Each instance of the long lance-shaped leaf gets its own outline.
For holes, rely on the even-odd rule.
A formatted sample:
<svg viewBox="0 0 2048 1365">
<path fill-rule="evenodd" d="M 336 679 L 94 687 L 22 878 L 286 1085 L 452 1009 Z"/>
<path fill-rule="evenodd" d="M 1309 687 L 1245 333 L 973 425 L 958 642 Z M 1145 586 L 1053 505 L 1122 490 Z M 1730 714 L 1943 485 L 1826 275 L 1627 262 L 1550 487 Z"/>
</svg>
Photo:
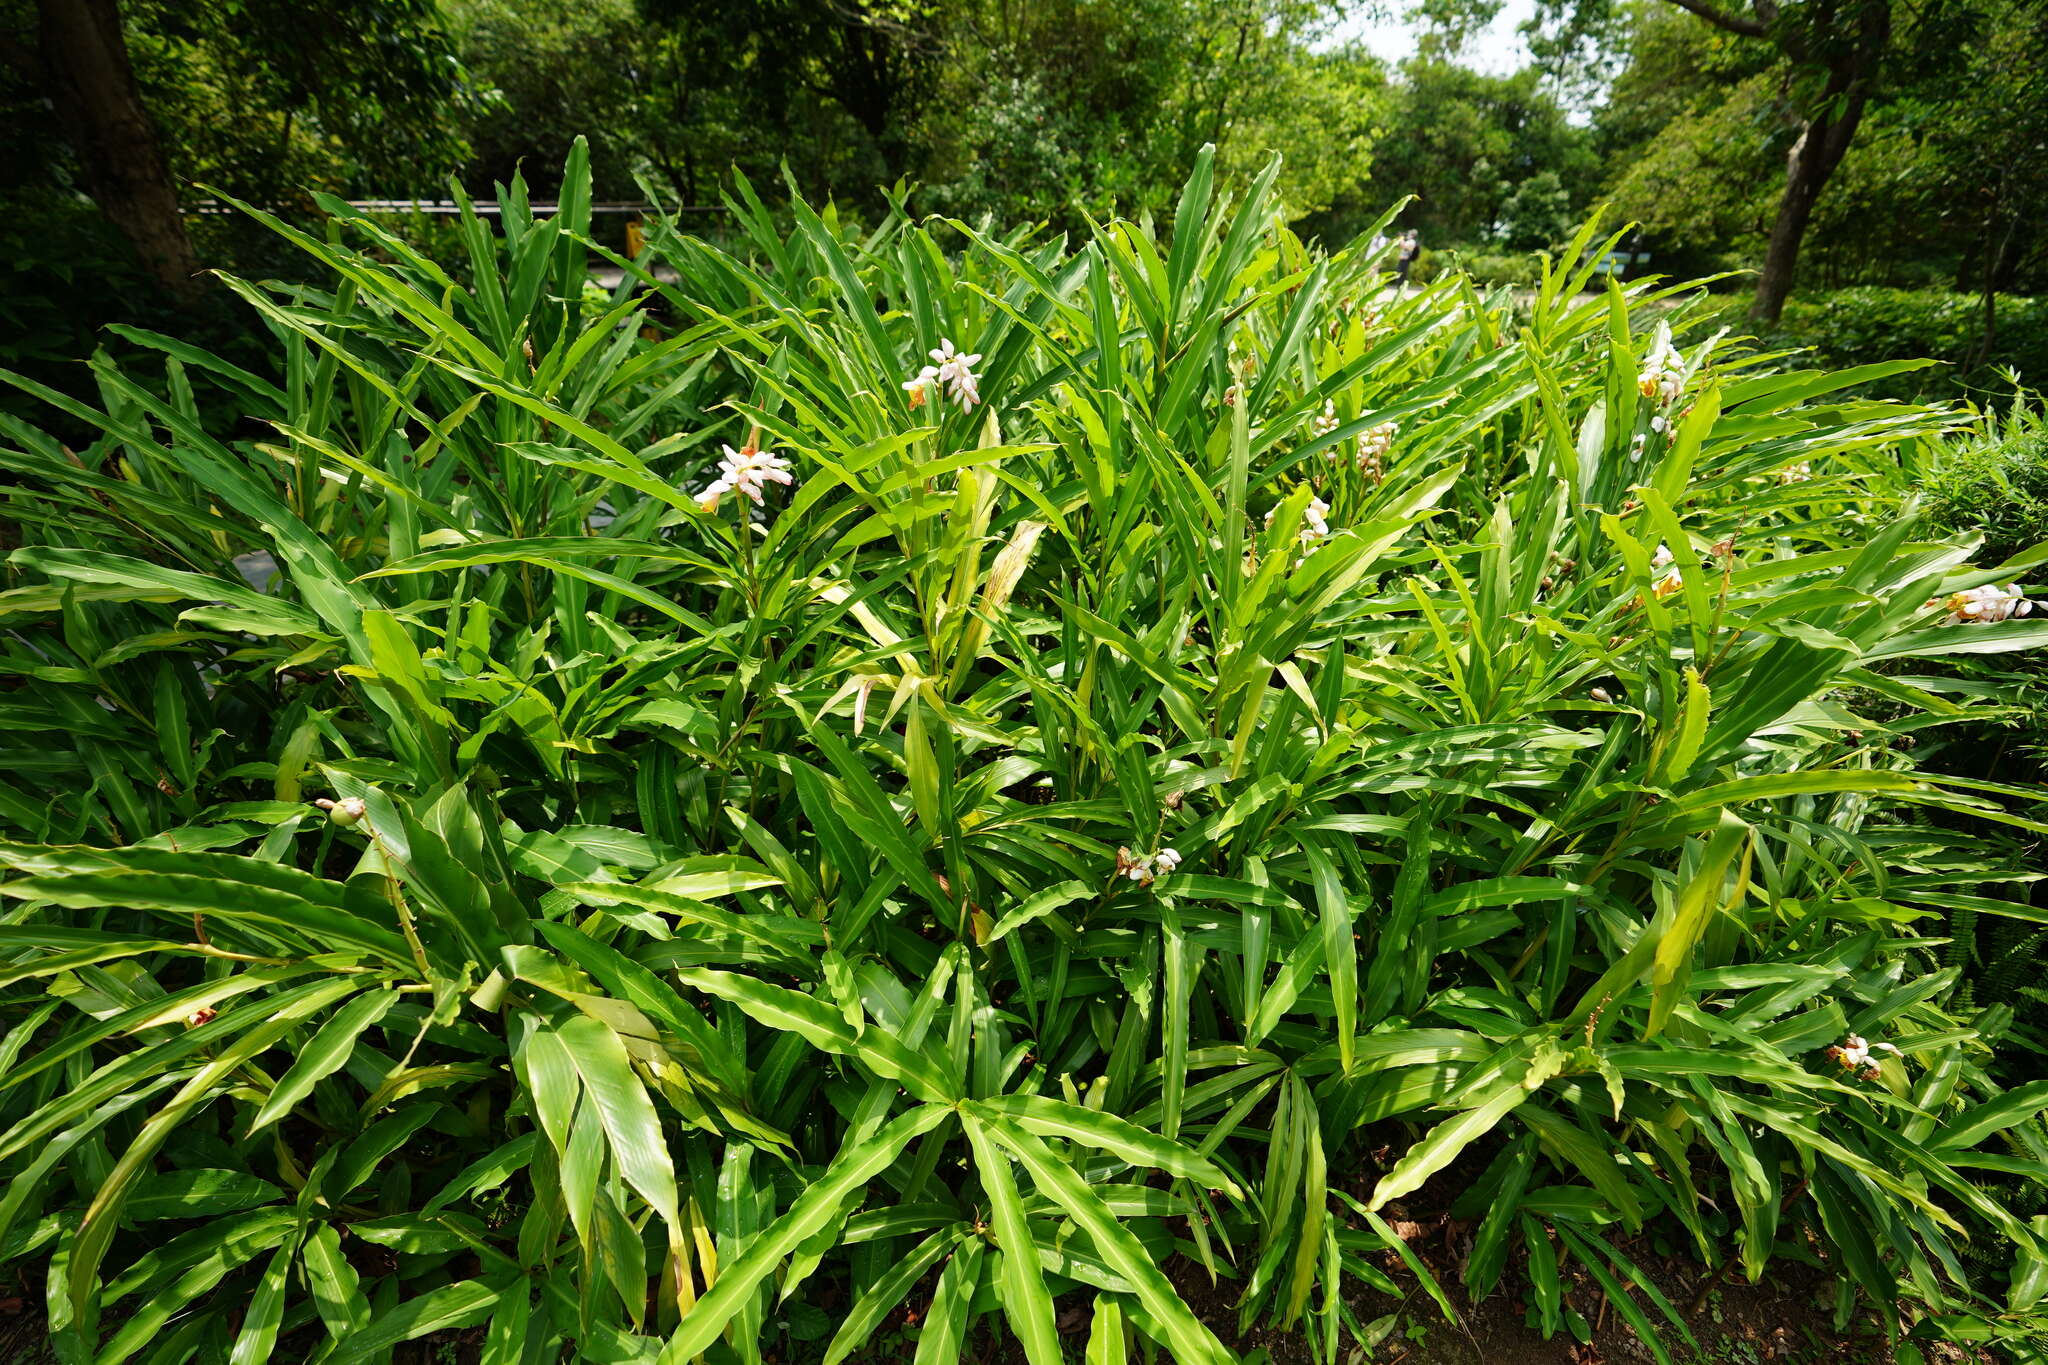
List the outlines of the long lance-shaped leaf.
<svg viewBox="0 0 2048 1365">
<path fill-rule="evenodd" d="M 1325 967 L 1328 971 L 1335 1012 L 1335 1025 L 1341 1067 L 1347 1074 L 1352 1070 L 1356 1048 L 1355 1035 L 1359 996 L 1357 954 L 1350 903 L 1331 859 L 1313 844 L 1303 844 L 1303 852 L 1311 868 L 1322 925 Z"/>
<path fill-rule="evenodd" d="M 148 1120 L 100 1186 L 79 1225 L 67 1272 L 69 1301 L 75 1313 L 88 1304 L 100 1262 L 110 1242 L 123 1205 L 156 1151 L 194 1109 L 213 1098 L 219 1086 L 246 1062 L 274 1044 L 299 1021 L 359 988 L 360 982 L 346 979 L 324 983 L 233 1040 L 187 1081 L 176 1096 Z"/>
<path fill-rule="evenodd" d="M 1483 1103 L 1440 1123 L 1409 1149 L 1376 1186 L 1367 1207 L 1373 1212 L 1419 1188 L 1433 1175 L 1445 1167 L 1472 1142 L 1490 1132 L 1503 1118 L 1531 1097 L 1521 1084 L 1510 1081 L 1501 1084 L 1496 1093 Z"/>
<path fill-rule="evenodd" d="M 1095 1298 L 1089 1338 L 1084 1352 L 1084 1365 L 1127 1365 L 1129 1350 L 1125 1335 L 1122 1307 L 1116 1298 L 1106 1294 L 1098 1294 Z"/>
<path fill-rule="evenodd" d="M 935 1232 L 923 1241 L 911 1254 L 890 1267 L 850 1309 L 839 1331 L 828 1345 L 821 1365 L 836 1365 L 867 1344 L 894 1308 L 933 1265 L 973 1233 L 965 1223 Z"/>
<path fill-rule="evenodd" d="M 958 1097 L 956 1088 L 931 1058 L 905 1044 L 876 1024 L 856 1033 L 844 1017 L 813 997 L 736 973 L 693 968 L 680 970 L 676 975 L 682 983 L 733 1002 L 756 1021 L 778 1030 L 798 1034 L 814 1046 L 833 1053 L 854 1057 L 883 1075 L 901 1083 L 920 1099 L 943 1103 Z"/>
<path fill-rule="evenodd" d="M 656 1365 L 685 1365 L 711 1346 L 775 1267 L 802 1244 L 832 1222 L 850 1199 L 870 1181 L 895 1162 L 909 1143 L 953 1115 L 944 1105 L 923 1105 L 894 1119 L 867 1143 L 839 1155 L 816 1182 L 810 1185 L 783 1216 L 755 1236 L 739 1259 L 720 1265 L 715 1283 L 689 1310 L 658 1356 Z"/>
<path fill-rule="evenodd" d="M 1694 874 L 1680 891 L 1672 920 L 1658 941 L 1651 961 L 1652 1001 L 1643 1036 L 1646 1041 L 1659 1033 L 1676 1006 L 1694 950 L 1710 918 L 1723 905 L 1725 876 L 1738 851 L 1745 847 L 1751 832 L 1748 824 L 1724 809 L 1720 816 L 1720 825 L 1706 844 Z"/>
<path fill-rule="evenodd" d="M 683 1227 L 673 1162 L 655 1109 L 636 1073 L 623 1042 L 609 1027 L 586 1015 L 578 1014 L 565 1020 L 554 1029 L 583 1082 L 584 1091 L 596 1108 L 620 1176 L 665 1221 L 672 1242 L 680 1242 Z"/>
<path fill-rule="evenodd" d="M 510 1286 L 469 1279 L 435 1288 L 384 1311 L 356 1334 L 347 1338 L 324 1360 L 331 1365 L 347 1365 L 379 1357 L 396 1345 L 438 1331 L 471 1326 L 484 1320 L 504 1292 L 527 1293 L 526 1280 L 518 1277 Z"/>
<path fill-rule="evenodd" d="M 1041 1096 L 1016 1094 L 977 1101 L 977 1106 L 1005 1118 L 1026 1131 L 1041 1136 L 1079 1143 L 1111 1154 L 1134 1165 L 1160 1170 L 1238 1198 L 1242 1192 L 1219 1165 L 1180 1143 L 1159 1136 L 1117 1115 Z"/>
<path fill-rule="evenodd" d="M 395 964 L 412 962 L 403 938 L 376 925 L 272 888 L 198 875 L 179 875 L 150 871 L 129 872 L 93 872 L 64 876 L 32 877 L 0 884 L 0 895 L 82 909 L 121 905 L 188 916 L 217 916 L 228 920 L 241 919 L 295 929 L 374 951 Z"/>
<path fill-rule="evenodd" d="M 1121 1224 L 1104 1201 L 1071 1165 L 1057 1157 L 1042 1141 L 991 1110 L 970 1103 L 962 1111 L 987 1126 L 989 1132 L 1016 1156 L 1042 1194 L 1067 1212 L 1094 1243 L 1096 1251 L 1110 1268 L 1130 1283 L 1143 1306 L 1166 1338 L 1163 1343 L 1176 1360 L 1191 1365 L 1207 1362 L 1225 1365 L 1232 1360 L 1231 1354 L 1182 1299 L 1136 1236 Z"/>
<path fill-rule="evenodd" d="M 1010 1167 L 1010 1157 L 971 1116 L 963 1124 L 973 1152 L 977 1170 L 990 1203 L 998 1246 L 1003 1254 L 1000 1272 L 1003 1307 L 1031 1365 L 1063 1365 L 1052 1301 L 1039 1265 L 1038 1245 L 1032 1235 Z"/>
<path fill-rule="evenodd" d="M 2028 1082 L 1967 1110 L 1932 1136 L 1927 1145 L 1937 1150 L 1958 1151 L 1973 1147 L 1987 1136 L 2025 1121 L 2048 1107 L 2048 1079 Z"/>
<path fill-rule="evenodd" d="M 358 1038 L 396 1003 L 399 997 L 391 991 L 365 992 L 343 1006 L 317 1032 L 253 1117 L 247 1130 L 251 1134 L 280 1119 L 311 1093 L 319 1081 L 347 1064 L 353 1054 Z"/>
<path fill-rule="evenodd" d="M 313 635 L 321 633 L 321 623 L 312 613 L 289 601 L 260 594 L 243 583 L 201 574 L 169 569 L 133 557 L 97 551 L 33 545 L 13 552 L 8 561 L 24 568 L 69 581 L 133 589 L 138 597 L 149 595 L 221 604 L 237 608 L 252 618 L 274 621 L 276 633 Z"/>
<path fill-rule="evenodd" d="M 715 572 L 723 572 L 713 561 L 682 546 L 661 542 L 599 537 L 562 536 L 515 539 L 486 539 L 425 551 L 365 574 L 364 579 L 432 572 L 511 562 L 528 562 L 545 568 L 560 560 L 618 558 L 683 563 Z"/>
<path fill-rule="evenodd" d="M 567 925 L 541 922 L 535 926 L 546 941 L 597 979 L 611 997 L 628 1002 L 677 1034 L 696 1054 L 707 1072 L 736 1096 L 747 1094 L 745 1065 L 735 1050 L 696 1010 L 648 968 L 628 958 L 610 946 Z"/>
<path fill-rule="evenodd" d="M 189 1063 L 194 1054 L 228 1042 L 256 1018 L 293 1007 L 328 988 L 333 983 L 321 980 L 287 988 L 264 1000 L 221 1012 L 218 1018 L 177 1030 L 162 1040 L 113 1058 L 62 1094 L 38 1106 L 0 1135 L 0 1160 L 44 1140 L 112 1096 L 167 1073 L 186 1078 L 197 1065 Z M 110 1024 L 158 1013 L 157 1000 L 118 1016 Z M 104 1025 L 79 1035 L 92 1040 L 116 1035 L 121 1029 Z M 65 1045 L 51 1049 L 52 1054 L 74 1055 L 85 1050 Z M 31 1069 L 26 1063 L 10 1081 Z M 356 981 L 358 989 L 370 983 Z"/>
</svg>

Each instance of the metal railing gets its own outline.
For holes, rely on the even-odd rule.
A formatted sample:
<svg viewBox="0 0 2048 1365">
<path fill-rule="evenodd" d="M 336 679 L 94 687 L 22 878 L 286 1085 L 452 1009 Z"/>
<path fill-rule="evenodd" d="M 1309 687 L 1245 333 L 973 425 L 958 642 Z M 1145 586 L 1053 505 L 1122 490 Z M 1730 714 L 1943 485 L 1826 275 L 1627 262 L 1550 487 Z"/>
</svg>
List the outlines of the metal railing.
<svg viewBox="0 0 2048 1365">
<path fill-rule="evenodd" d="M 459 215 L 461 206 L 453 200 L 405 199 L 367 199 L 344 201 L 349 207 L 371 213 L 411 213 L 427 215 Z M 724 214 L 730 211 L 723 205 L 680 206 L 664 210 L 650 204 L 625 201 L 592 203 L 589 211 L 594 215 L 625 215 L 643 217 L 660 212 L 672 214 Z M 234 213 L 232 207 L 213 200 L 203 200 L 191 205 L 194 211 L 204 214 Z M 496 201 L 480 200 L 472 203 L 472 210 L 480 216 L 497 215 L 503 211 Z M 530 213 L 538 218 L 559 212 L 560 203 L 533 203 L 528 206 Z"/>
</svg>

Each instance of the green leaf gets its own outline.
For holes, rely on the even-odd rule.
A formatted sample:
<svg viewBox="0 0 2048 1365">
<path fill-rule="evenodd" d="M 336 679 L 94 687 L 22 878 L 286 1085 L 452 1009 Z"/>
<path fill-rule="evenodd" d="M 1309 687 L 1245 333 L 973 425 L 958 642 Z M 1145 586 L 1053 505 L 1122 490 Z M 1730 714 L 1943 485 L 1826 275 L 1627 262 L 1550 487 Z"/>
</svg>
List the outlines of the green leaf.
<svg viewBox="0 0 2048 1365">
<path fill-rule="evenodd" d="M 977 1109 L 1001 1116 L 1025 1131 L 1041 1136 L 1075 1142 L 1109 1153 L 1134 1165 L 1160 1170 L 1236 1198 L 1243 1192 L 1217 1164 L 1181 1144 L 1159 1136 L 1116 1115 L 1040 1096 L 1015 1094 L 975 1102 Z"/>
<path fill-rule="evenodd" d="M 1372 1212 L 1420 1188 L 1429 1178 L 1449 1164 L 1468 1145 L 1492 1130 L 1502 1119 L 1530 1097 L 1520 1083 L 1509 1082 L 1499 1086 L 1485 1102 L 1440 1123 L 1413 1145 L 1379 1181 L 1367 1206 Z"/>
<path fill-rule="evenodd" d="M 305 1018 L 359 988 L 359 982 L 347 979 L 322 983 L 320 987 L 271 1012 L 269 1017 L 236 1037 L 196 1071 L 173 1098 L 147 1120 L 96 1191 L 80 1223 L 69 1264 L 67 1290 L 73 1307 L 87 1303 L 99 1266 L 135 1184 L 158 1149 L 197 1107 L 213 1098 L 217 1088 L 248 1061 L 271 1046 Z"/>
<path fill-rule="evenodd" d="M 331 1224 L 321 1223 L 307 1237 L 302 1252 L 307 1285 L 319 1315 L 331 1337 L 338 1341 L 348 1340 L 371 1320 L 371 1307 L 361 1291 L 358 1274 L 341 1249 L 337 1232 Z"/>
<path fill-rule="evenodd" d="M 252 1134 L 287 1114 L 310 1094 L 320 1080 L 340 1069 L 352 1057 L 358 1038 L 397 1002 L 397 995 L 386 990 L 362 993 L 334 1013 L 302 1051 L 252 1119 L 248 1132 Z"/>
<path fill-rule="evenodd" d="M 187 924 L 193 915 L 238 919 L 321 935 L 324 939 L 371 950 L 395 964 L 411 967 L 412 958 L 403 938 L 375 921 L 359 895 L 341 886 L 273 864 L 221 854 L 201 853 L 182 854 L 127 848 L 107 854 L 82 853 L 71 862 L 100 861 L 105 868 L 52 875 L 34 875 L 0 885 L 0 894 L 87 910 L 117 905 L 171 913 Z M 0 860 L 13 862 L 10 849 L 0 848 Z M 38 858 L 23 860 L 44 865 L 57 859 Z"/>
<path fill-rule="evenodd" d="M 673 1165 L 659 1119 L 618 1035 L 596 1020 L 581 1014 L 563 1020 L 554 1030 L 579 1075 L 601 1121 L 616 1168 L 627 1184 L 663 1219 L 674 1240 L 680 1241 L 683 1226 Z"/>
<path fill-rule="evenodd" d="M 1652 1002 L 1642 1037 L 1646 1040 L 1658 1035 L 1676 1007 L 1693 952 L 1711 916 L 1722 908 L 1728 867 L 1748 842 L 1751 827 L 1725 809 L 1720 812 L 1719 825 L 1706 844 L 1694 872 L 1678 896 L 1676 912 L 1657 940 L 1651 964 Z"/>
<path fill-rule="evenodd" d="M 1354 940 L 1352 909 L 1332 861 L 1313 843 L 1304 843 L 1301 849 L 1311 868 L 1321 917 L 1325 968 L 1329 972 L 1340 1064 L 1345 1073 L 1352 1071 L 1356 1049 L 1355 1037 L 1358 1000 L 1357 946 Z"/>
<path fill-rule="evenodd" d="M 229 1365 L 263 1365 L 270 1360 L 283 1316 L 286 1279 L 295 1257 L 296 1247 L 288 1243 L 275 1252 L 246 1308 L 241 1327 L 229 1357 Z"/>
<path fill-rule="evenodd" d="M 976 1168 L 992 1209 L 996 1243 L 1002 1253 L 999 1279 L 1004 1310 L 1031 1365 L 1063 1365 L 1052 1301 L 1040 1269 L 1037 1243 L 1031 1234 L 1010 1168 L 1010 1158 L 971 1117 L 963 1124 L 975 1158 Z"/>
<path fill-rule="evenodd" d="M 338 1343 L 326 1360 L 332 1365 L 349 1365 L 379 1356 L 397 1344 L 441 1331 L 472 1326 L 485 1319 L 504 1291 L 479 1280 L 461 1280 L 427 1291 L 373 1317 L 358 1333 Z"/>
<path fill-rule="evenodd" d="M 1062 1207 L 1093 1242 L 1098 1256 L 1129 1283 L 1145 1309 L 1164 1334 L 1164 1343 L 1178 1361 L 1193 1365 L 1202 1362 L 1228 1363 L 1231 1355 L 1182 1300 L 1146 1250 L 1070 1165 L 1056 1157 L 1041 1141 L 991 1111 L 970 1105 L 963 1110 L 985 1124 L 998 1141 L 1015 1155 L 1042 1194 Z"/>
<path fill-rule="evenodd" d="M 1128 1365 L 1129 1351 L 1120 1303 L 1114 1296 L 1099 1294 L 1095 1297 L 1090 1333 L 1083 1357 L 1084 1365 Z"/>
<path fill-rule="evenodd" d="M 720 1266 L 715 1283 L 688 1311 L 658 1357 L 658 1365 L 680 1365 L 701 1355 L 720 1335 L 776 1266 L 800 1245 L 836 1219 L 849 1199 L 896 1159 L 910 1142 L 952 1115 L 951 1109 L 938 1105 L 923 1105 L 898 1116 L 867 1142 L 839 1154 L 820 1178 L 807 1187 L 785 1214 L 757 1235 L 738 1259 Z"/>
<path fill-rule="evenodd" d="M 857 1350 L 867 1346 L 888 1315 L 932 1266 L 970 1236 L 972 1231 L 963 1225 L 936 1232 L 919 1244 L 914 1252 L 890 1266 L 849 1310 L 842 1325 L 829 1344 L 821 1365 L 837 1365 Z"/>
<path fill-rule="evenodd" d="M 986 1244 L 977 1238 L 961 1241 L 941 1272 L 920 1330 L 913 1365 L 952 1365 L 967 1358 L 965 1352 L 967 1331 L 981 1279 Z"/>
<path fill-rule="evenodd" d="M 812 997 L 738 974 L 700 969 L 684 969 L 675 974 L 684 984 L 733 1002 L 753 1018 L 767 1026 L 800 1035 L 816 1048 L 856 1057 L 878 1073 L 902 1084 L 921 1100 L 943 1102 L 955 1096 L 956 1087 L 929 1057 L 894 1038 L 886 1029 L 873 1024 L 857 1036 L 843 1017 Z"/>
<path fill-rule="evenodd" d="M 284 635 L 320 635 L 319 618 L 295 604 L 256 592 L 245 584 L 200 574 L 164 568 L 141 559 L 116 554 L 48 546 L 33 546 L 13 551 L 8 561 L 21 567 L 61 579 L 125 590 L 138 599 L 187 600 L 219 604 L 236 609 L 243 630 Z"/>
<path fill-rule="evenodd" d="M 154 1175 L 142 1181 L 126 1205 L 126 1217 L 137 1222 L 165 1219 L 208 1218 L 257 1206 L 281 1198 L 282 1192 L 277 1186 L 250 1173 L 221 1169 L 184 1169 Z"/>
<path fill-rule="evenodd" d="M 1956 1151 L 1974 1147 L 1987 1136 L 2025 1121 L 2048 1108 L 2048 1078 L 2022 1084 L 1992 1099 L 1968 1109 L 1932 1136 L 1927 1145 L 1938 1151 Z"/>
</svg>

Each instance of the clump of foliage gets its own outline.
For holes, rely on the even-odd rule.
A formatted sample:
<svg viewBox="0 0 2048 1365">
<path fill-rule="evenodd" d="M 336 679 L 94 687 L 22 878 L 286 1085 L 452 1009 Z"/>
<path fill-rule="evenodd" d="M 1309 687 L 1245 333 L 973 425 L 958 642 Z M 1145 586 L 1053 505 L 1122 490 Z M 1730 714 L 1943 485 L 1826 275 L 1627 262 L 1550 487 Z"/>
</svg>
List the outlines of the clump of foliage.
<svg viewBox="0 0 2048 1365">
<path fill-rule="evenodd" d="M 1981 555 L 1994 559 L 2015 557 L 2048 540 L 2048 423 L 2035 400 L 2022 392 L 2005 411 L 1988 411 L 1982 430 L 1948 444 L 1917 475 L 1913 487 L 1925 500 L 1929 524 L 1944 532 L 1982 537 Z M 2002 708 L 1956 730 L 1929 760 L 1961 772 L 2040 782 L 2043 775 L 2043 734 L 2048 732 L 2048 693 L 2036 655 L 2020 655 L 2010 659 L 1956 659 L 1953 670 L 1967 685 L 2000 702 Z M 1950 913 L 1948 960 L 1962 968 L 1959 999 L 2008 1002 L 2016 1007 L 2015 1037 L 2031 1050 L 2014 1058 L 2016 1074 L 2038 1069 L 2040 1056 L 2048 1053 L 2048 995 L 2039 982 L 2039 968 L 2048 937 L 2040 922 L 1980 917 L 1965 906 Z M 2016 890 L 2023 896 L 2038 889 L 2024 882 Z"/>
<path fill-rule="evenodd" d="M 1383 300 L 1365 253 L 1311 251 L 1274 212 L 1270 166 L 1231 206 L 1202 155 L 1167 231 L 1113 219 L 1073 241 L 892 217 L 860 228 L 796 202 L 784 228 L 740 185 L 744 247 L 728 252 L 664 228 L 612 300 L 586 304 L 588 173 L 572 156 L 559 215 L 535 221 L 512 186 L 500 236 L 466 216 L 464 279 L 337 203 L 326 236 L 262 217 L 328 274 L 318 287 L 229 281 L 274 333 L 279 371 L 261 375 L 153 333 L 154 372 L 96 359 L 97 402 L 30 389 L 98 438 L 76 447 L 1 416 L 10 518 L 0 843 L 0 1259 L 43 1274 L 51 1333 L 77 1359 L 365 1361 L 431 1332 L 482 1324 L 484 1360 L 756 1361 L 784 1335 L 831 1334 L 823 1358 L 844 1360 L 908 1305 L 930 1361 L 1006 1329 L 1033 1365 L 1062 1360 L 1057 1299 L 1086 1321 L 1090 1360 L 1122 1361 L 1142 1337 L 1181 1363 L 1229 1359 L 1230 1325 L 1196 1315 L 1182 1289 L 1215 1281 L 1248 1323 L 1300 1329 L 1325 1361 L 1385 1330 L 1355 1311 L 1394 1253 L 1447 1315 L 1454 1301 L 1389 1220 L 1441 1210 L 1470 1220 L 1469 1294 L 1522 1293 L 1545 1333 L 1585 1333 L 1602 1304 L 1564 1272 L 1574 1264 L 1647 1340 L 1687 1329 L 1640 1260 L 1647 1227 L 1754 1281 L 1783 1256 L 1819 1257 L 1840 1278 L 1839 1312 L 2025 1346 L 2048 1282 L 2042 1229 L 1979 1187 L 1984 1170 L 2039 1182 L 2048 1083 L 2001 1089 L 1988 1070 L 2004 1013 L 1954 1010 L 1928 917 L 1964 901 L 1983 916 L 2039 917 L 1980 890 L 2020 875 L 1996 828 L 2035 830 L 2006 787 L 1921 771 L 1896 740 L 1970 709 L 1889 663 L 2041 644 L 2048 622 L 1952 620 L 1946 600 L 2034 563 L 1972 568 L 1965 544 L 1863 514 L 1900 449 L 1940 438 L 1952 415 L 1841 396 L 1867 373 L 1764 370 L 1718 336 L 1680 346 L 1640 323 L 1655 286 L 1583 294 L 1602 248 L 1582 230 L 1513 313 L 1460 278 Z M 202 390 L 232 394 L 243 420 L 211 427 Z M 1893 704 L 1891 723 L 1850 711 L 1851 691 Z"/>
<path fill-rule="evenodd" d="M 2048 540 L 2048 417 L 2038 403 L 2022 393 L 2005 411 L 1991 411 L 1981 432 L 1943 446 L 1941 457 L 1931 463 L 1919 485 L 1931 525 L 1944 532 L 1976 532 L 1984 536 L 1983 554 L 1998 559 L 2009 558 Z"/>
<path fill-rule="evenodd" d="M 2048 284 L 2041 234 L 2026 230 L 2048 204 L 2048 150 L 2039 115 L 2048 86 L 2048 15 L 2027 0 L 1990 0 L 1966 6 L 1918 6 L 1879 0 L 1850 6 L 1666 2 L 1627 6 L 1546 2 L 1545 13 L 1613 23 L 1601 48 L 1624 61 L 1594 119 L 1616 211 L 1644 223 L 1664 260 L 1704 262 L 1729 255 L 1753 267 L 1767 254 L 1770 233 L 1791 227 L 1782 215 L 1788 173 L 1814 190 L 1796 277 L 1801 287 L 1947 285 L 1983 296 L 2040 293 Z"/>
<path fill-rule="evenodd" d="M 1996 301 L 1995 330 L 1986 338 L 1984 300 L 1947 291 L 1860 287 L 1795 296 L 1763 338 L 1775 347 L 1800 348 L 1809 362 L 1832 367 L 1925 357 L 1941 362 L 1939 367 L 1895 372 L 1872 381 L 1865 391 L 1869 396 L 1916 400 L 2011 392 L 2010 370 L 2023 378 L 2048 372 L 2048 303 L 2033 297 L 2003 297 Z M 1755 326 L 1736 323 L 1732 301 L 1726 308 L 1732 325 Z"/>
<path fill-rule="evenodd" d="M 1542 282 L 1543 261 L 1537 253 L 1515 253 L 1478 250 L 1466 251 L 1453 248 L 1441 251 L 1424 251 L 1419 254 L 1411 277 L 1423 282 L 1435 280 L 1450 272 L 1460 274 L 1482 289 L 1504 286 L 1522 290 L 1533 290 Z"/>
</svg>

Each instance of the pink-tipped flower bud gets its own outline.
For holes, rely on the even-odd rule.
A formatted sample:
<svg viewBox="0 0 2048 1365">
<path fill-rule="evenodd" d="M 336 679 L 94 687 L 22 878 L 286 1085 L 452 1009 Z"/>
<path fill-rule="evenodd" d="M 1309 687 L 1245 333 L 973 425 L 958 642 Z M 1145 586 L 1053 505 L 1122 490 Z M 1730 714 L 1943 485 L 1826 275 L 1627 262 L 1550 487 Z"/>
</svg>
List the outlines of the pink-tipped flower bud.
<svg viewBox="0 0 2048 1365">
<path fill-rule="evenodd" d="M 367 813 L 367 806 L 363 799 L 355 797 L 345 797 L 337 801 L 322 799 L 315 802 L 316 806 L 326 811 L 330 822 L 341 827 L 351 827 L 361 822 Z"/>
</svg>

